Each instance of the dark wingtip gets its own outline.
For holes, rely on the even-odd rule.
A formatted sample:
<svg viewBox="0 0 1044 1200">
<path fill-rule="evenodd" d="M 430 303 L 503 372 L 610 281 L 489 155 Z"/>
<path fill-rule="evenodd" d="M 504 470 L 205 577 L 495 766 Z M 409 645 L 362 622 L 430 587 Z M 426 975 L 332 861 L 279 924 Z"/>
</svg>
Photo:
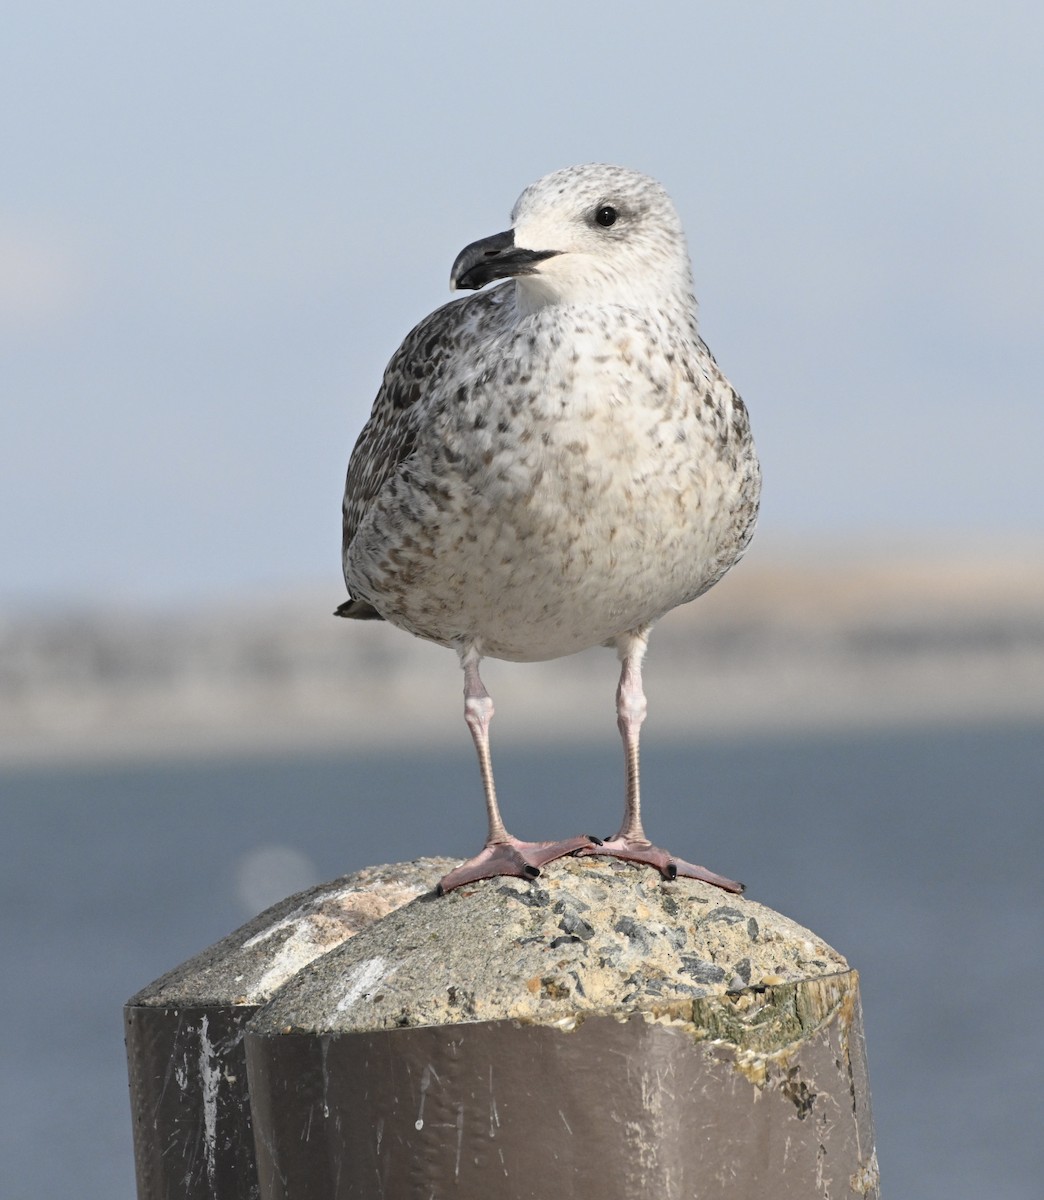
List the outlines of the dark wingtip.
<svg viewBox="0 0 1044 1200">
<path fill-rule="evenodd" d="M 333 615 L 345 618 L 365 620 L 384 620 L 382 616 L 372 605 L 365 601 L 350 598 L 335 609 Z"/>
</svg>

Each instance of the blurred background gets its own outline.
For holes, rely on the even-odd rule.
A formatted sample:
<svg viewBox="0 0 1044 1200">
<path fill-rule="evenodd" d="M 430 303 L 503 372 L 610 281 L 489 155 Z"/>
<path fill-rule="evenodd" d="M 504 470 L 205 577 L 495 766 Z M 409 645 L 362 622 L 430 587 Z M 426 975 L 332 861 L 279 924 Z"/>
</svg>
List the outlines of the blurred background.
<svg viewBox="0 0 1044 1200">
<path fill-rule="evenodd" d="M 666 619 L 651 643 L 645 780 L 651 833 L 681 853 L 750 882 L 752 895 L 816 929 L 861 969 L 884 1191 L 896 1195 L 1026 1197 L 1044 1165 L 1033 1112 L 1044 1047 L 1010 1010 L 1039 992 L 1044 690 L 1044 490 L 1041 485 L 1044 276 L 1044 15 L 1031 3 L 707 4 L 348 5 L 40 3 L 5 12 L 0 71 L 0 867 L 5 960 L 0 1185 L 3 1196 L 129 1200 L 134 1189 L 119 1010 L 129 994 L 285 893 L 362 865 L 425 853 L 473 853 L 482 837 L 481 804 L 453 656 L 392 630 L 337 622 L 341 486 L 348 457 L 390 355 L 413 323 L 448 298 L 448 268 L 463 244 L 504 228 L 517 193 L 544 172 L 582 160 L 620 162 L 657 176 L 674 196 L 690 239 L 704 336 L 749 405 L 766 476 L 761 525 L 746 561 L 704 601 Z M 610 655 L 597 652 L 542 666 L 489 665 L 498 774 L 510 826 L 534 838 L 615 826 L 622 791 Z"/>
</svg>

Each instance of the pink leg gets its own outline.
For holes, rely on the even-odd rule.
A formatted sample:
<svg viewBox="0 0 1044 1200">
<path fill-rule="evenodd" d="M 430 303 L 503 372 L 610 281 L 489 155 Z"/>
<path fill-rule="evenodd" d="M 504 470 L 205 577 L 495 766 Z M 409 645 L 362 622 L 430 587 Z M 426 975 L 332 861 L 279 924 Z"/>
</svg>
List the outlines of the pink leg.
<svg viewBox="0 0 1044 1200">
<path fill-rule="evenodd" d="M 667 879 L 683 876 L 703 881 L 732 892 L 743 892 L 743 885 L 673 856 L 650 842 L 645 834 L 641 818 L 639 771 L 639 744 L 640 730 L 648 709 L 642 685 L 642 665 L 648 642 L 648 630 L 638 630 L 622 636 L 617 643 L 622 666 L 617 692 L 617 720 L 624 746 L 626 770 L 626 805 L 623 823 L 617 834 L 601 844 L 584 847 L 576 852 L 579 856 L 605 855 L 654 866 Z"/>
<path fill-rule="evenodd" d="M 479 854 L 447 874 L 440 882 L 439 891 L 443 894 L 470 882 L 505 875 L 531 879 L 539 876 L 541 866 L 591 844 L 587 837 L 579 837 L 556 842 L 523 842 L 508 833 L 502 819 L 496 795 L 489 745 L 489 727 L 494 711 L 493 702 L 479 675 L 479 654 L 472 648 L 461 655 L 465 678 L 465 718 L 475 743 L 484 790 L 488 824 L 486 844 Z"/>
</svg>

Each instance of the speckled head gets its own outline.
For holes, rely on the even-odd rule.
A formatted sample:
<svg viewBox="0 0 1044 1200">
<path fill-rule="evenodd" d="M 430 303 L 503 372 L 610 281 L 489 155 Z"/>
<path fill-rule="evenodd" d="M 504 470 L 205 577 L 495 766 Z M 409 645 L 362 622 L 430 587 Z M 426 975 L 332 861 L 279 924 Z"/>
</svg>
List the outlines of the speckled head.
<svg viewBox="0 0 1044 1200">
<path fill-rule="evenodd" d="M 512 210 L 512 230 L 472 244 L 459 255 L 450 280 L 455 287 L 474 288 L 498 278 L 516 278 L 521 303 L 532 309 L 550 304 L 654 304 L 667 297 L 692 301 L 691 270 L 683 231 L 673 203 L 660 183 L 634 170 L 605 164 L 586 164 L 557 170 L 527 187 Z"/>
</svg>

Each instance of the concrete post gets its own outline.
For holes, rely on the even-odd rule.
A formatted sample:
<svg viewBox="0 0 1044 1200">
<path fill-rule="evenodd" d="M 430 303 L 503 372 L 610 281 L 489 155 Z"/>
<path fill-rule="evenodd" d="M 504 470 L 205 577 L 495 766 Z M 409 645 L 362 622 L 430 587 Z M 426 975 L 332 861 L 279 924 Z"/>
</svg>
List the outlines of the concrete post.
<svg viewBox="0 0 1044 1200">
<path fill-rule="evenodd" d="M 418 862 L 370 868 L 288 898 L 133 996 L 124 1009 L 138 1200 L 255 1200 L 259 1194 L 243 1041 L 245 1022 L 296 972 L 397 907 L 430 890 L 454 862 L 443 859 L 425 859 Z"/>
<path fill-rule="evenodd" d="M 790 920 L 758 904 L 687 879 L 665 883 L 649 870 L 599 859 L 565 860 L 551 864 L 534 884 L 501 879 L 478 883 L 442 898 L 423 895 L 296 974 L 249 1023 L 245 1038 L 261 1200 L 444 1200 L 546 1200 L 558 1196 L 589 1200 L 725 1200 L 879 1198 L 879 1189 L 856 974 L 836 951 Z"/>
</svg>

